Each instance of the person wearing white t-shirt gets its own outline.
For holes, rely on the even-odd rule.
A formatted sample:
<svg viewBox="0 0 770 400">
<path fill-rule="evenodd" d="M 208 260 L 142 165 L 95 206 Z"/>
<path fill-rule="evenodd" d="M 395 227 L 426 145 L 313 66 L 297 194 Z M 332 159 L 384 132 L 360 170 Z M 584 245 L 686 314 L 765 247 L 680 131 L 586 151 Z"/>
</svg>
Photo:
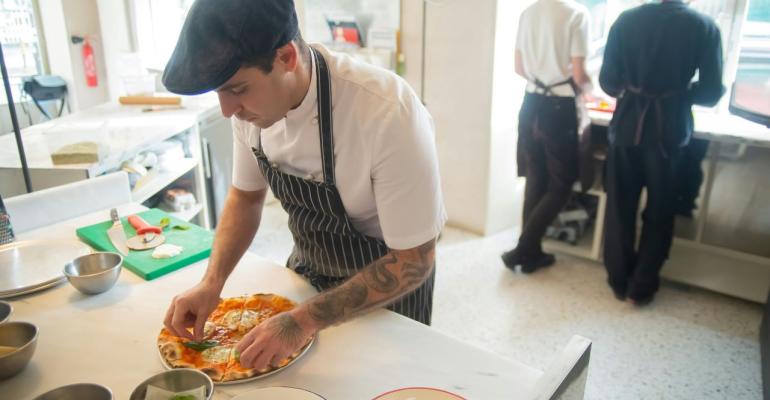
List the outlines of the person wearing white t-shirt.
<svg viewBox="0 0 770 400">
<path fill-rule="evenodd" d="M 269 187 L 288 214 L 295 246 L 286 264 L 322 292 L 288 312 L 270 318 L 249 332 L 237 346 L 242 365 L 258 369 L 276 364 L 290 355 L 320 330 L 382 307 L 430 325 L 435 271 L 435 242 L 446 220 L 439 178 L 432 118 L 405 81 L 394 74 L 316 45 L 308 46 L 300 37 L 293 0 L 197 0 L 190 10 L 175 49 L 164 72 L 163 82 L 169 91 L 181 94 L 196 94 L 214 90 L 218 94 L 222 113 L 232 119 L 234 143 L 233 180 L 215 237 L 207 272 L 200 283 L 174 299 L 163 323 L 173 334 L 201 341 L 204 322 L 216 305 L 225 281 L 254 238 L 259 225 L 266 192 Z"/>
<path fill-rule="evenodd" d="M 589 27 L 589 15 L 586 8 L 571 0 L 539 0 L 522 12 L 519 22 L 515 53 L 515 72 L 529 81 L 519 117 L 517 153 L 518 175 L 526 177 L 522 231 L 516 247 L 502 255 L 503 263 L 510 269 L 520 266 L 522 272 L 529 273 L 555 263 L 553 255 L 542 252 L 541 241 L 547 229 L 565 205 L 577 176 L 578 164 L 577 150 L 578 134 L 578 117 L 575 97 L 590 85 L 590 80 L 585 71 L 585 59 L 588 49 Z"/>
</svg>

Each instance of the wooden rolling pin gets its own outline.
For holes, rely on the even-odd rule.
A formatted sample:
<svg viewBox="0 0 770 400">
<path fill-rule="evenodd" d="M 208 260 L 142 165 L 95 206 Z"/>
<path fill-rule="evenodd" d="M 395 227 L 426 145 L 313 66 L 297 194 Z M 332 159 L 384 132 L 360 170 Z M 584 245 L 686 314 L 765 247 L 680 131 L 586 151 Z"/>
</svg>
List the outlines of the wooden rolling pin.
<svg viewBox="0 0 770 400">
<path fill-rule="evenodd" d="M 123 105 L 181 105 L 181 97 L 177 96 L 120 96 L 119 99 L 119 103 Z"/>
</svg>

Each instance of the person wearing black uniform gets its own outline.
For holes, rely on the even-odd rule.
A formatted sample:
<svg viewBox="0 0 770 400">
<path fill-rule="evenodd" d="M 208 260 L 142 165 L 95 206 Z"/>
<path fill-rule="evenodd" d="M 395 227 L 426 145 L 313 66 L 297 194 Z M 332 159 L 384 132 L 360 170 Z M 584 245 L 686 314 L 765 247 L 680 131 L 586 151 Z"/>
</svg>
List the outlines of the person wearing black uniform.
<svg viewBox="0 0 770 400">
<path fill-rule="evenodd" d="M 516 46 L 516 72 L 529 81 L 519 117 L 517 154 L 518 174 L 526 178 L 522 231 L 516 248 L 503 254 L 502 259 L 505 265 L 512 269 L 519 265 L 525 274 L 555 263 L 554 255 L 543 253 L 541 242 L 547 229 L 567 202 L 577 175 L 578 118 L 575 97 L 581 94 L 581 88 L 589 86 L 591 81 L 585 71 L 585 59 L 588 50 L 589 24 L 590 18 L 586 8 L 574 1 L 539 0 L 524 11 L 520 17 Z"/>
<path fill-rule="evenodd" d="M 676 169 L 682 148 L 689 143 L 693 130 L 692 105 L 714 106 L 725 92 L 722 83 L 722 52 L 720 31 L 712 19 L 692 9 L 684 1 L 664 1 L 659 3 L 645 4 L 622 13 L 610 29 L 599 79 L 602 90 L 619 100 L 608 130 L 609 146 L 606 175 L 607 206 L 605 232 L 604 260 L 608 275 L 608 282 L 617 298 L 641 305 L 651 302 L 659 286 L 659 272 L 668 256 L 673 234 Z M 636 245 L 636 217 L 642 188 L 646 188 L 646 205 L 642 215 L 643 227 L 637 250 Z M 697 82 L 691 82 L 697 70 L 699 76 Z"/>
</svg>

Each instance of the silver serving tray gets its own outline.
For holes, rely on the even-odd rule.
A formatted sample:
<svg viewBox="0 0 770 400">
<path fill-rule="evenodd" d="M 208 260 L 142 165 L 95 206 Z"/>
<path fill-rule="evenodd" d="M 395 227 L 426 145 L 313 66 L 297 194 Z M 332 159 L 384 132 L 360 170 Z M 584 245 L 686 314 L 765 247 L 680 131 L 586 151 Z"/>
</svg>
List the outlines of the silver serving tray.
<svg viewBox="0 0 770 400">
<path fill-rule="evenodd" d="M 221 382 L 213 381 L 215 386 L 234 385 L 257 380 L 265 378 L 282 371 L 290 366 L 299 359 L 304 356 L 316 340 L 316 336 L 315 335 L 305 346 L 299 354 L 286 365 L 271 371 L 267 373 L 244 379 L 231 381 Z M 168 364 L 161 353 L 158 347 L 158 355 L 164 367 L 169 370 L 175 368 Z"/>
<path fill-rule="evenodd" d="M 65 264 L 75 258 L 92 252 L 90 247 L 77 240 L 27 240 L 14 242 L 0 246 L 0 298 L 8 298 L 40 291 L 57 285 L 66 280 L 63 271 Z"/>
</svg>

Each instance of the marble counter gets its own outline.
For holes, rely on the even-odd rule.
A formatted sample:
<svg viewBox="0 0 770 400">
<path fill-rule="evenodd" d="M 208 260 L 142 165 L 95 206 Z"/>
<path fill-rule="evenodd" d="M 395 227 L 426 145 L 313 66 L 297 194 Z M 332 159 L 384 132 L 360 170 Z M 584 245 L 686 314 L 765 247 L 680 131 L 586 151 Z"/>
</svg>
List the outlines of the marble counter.
<svg viewBox="0 0 770 400">
<path fill-rule="evenodd" d="M 117 399 L 127 399 L 134 387 L 144 379 L 163 370 L 155 345 L 166 309 L 173 296 L 198 282 L 206 267 L 205 260 L 152 281 L 144 281 L 125 269 L 118 282 L 110 291 L 94 296 L 84 296 L 66 283 L 46 291 L 10 300 L 15 310 L 10 320 L 32 322 L 40 328 L 38 347 L 30 364 L 21 374 L 0 383 L 0 396 L 4 399 L 28 399 L 59 386 L 80 382 L 94 382 L 110 387 Z M 513 360 L 508 360 L 458 341 L 425 326 L 388 311 L 381 310 L 344 324 L 321 332 L 315 344 L 304 357 L 282 372 L 262 380 L 230 386 L 217 387 L 214 399 L 227 399 L 255 388 L 269 386 L 292 386 L 308 389 L 330 399 L 370 399 L 384 392 L 402 387 L 426 386 L 444 389 L 471 399 L 522 399 L 541 375 L 541 371 Z M 287 269 L 254 254 L 246 253 L 226 285 L 223 297 L 259 292 L 274 292 L 299 301 L 314 295 L 315 291 L 303 280 Z M 74 228 L 103 220 L 107 213 L 99 212 L 24 234 L 18 240 L 75 238 Z M 141 205 L 127 205 L 118 209 L 122 214 L 141 210 Z"/>
</svg>

